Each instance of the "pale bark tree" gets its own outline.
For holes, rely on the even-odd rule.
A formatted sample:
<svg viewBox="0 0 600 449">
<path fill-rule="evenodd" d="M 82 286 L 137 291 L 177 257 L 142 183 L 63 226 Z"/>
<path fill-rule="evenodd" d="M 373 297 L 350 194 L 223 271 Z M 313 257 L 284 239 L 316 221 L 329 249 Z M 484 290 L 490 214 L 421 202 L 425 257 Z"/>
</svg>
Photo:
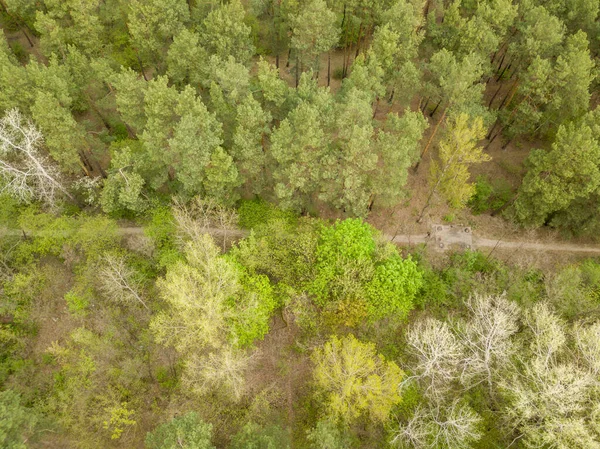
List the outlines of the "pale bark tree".
<svg viewBox="0 0 600 449">
<path fill-rule="evenodd" d="M 424 385 L 425 394 L 433 400 L 441 399 L 453 383 L 460 378 L 460 366 L 465 356 L 465 350 L 461 343 L 446 323 L 433 318 L 429 318 L 418 322 L 408 331 L 406 338 L 409 350 L 417 360 L 413 368 L 415 375 L 412 379 L 416 379 Z"/>
<path fill-rule="evenodd" d="M 30 122 L 24 119 L 18 110 L 14 109 L 7 112 L 5 116 L 0 120 L 0 177 L 3 181 L 3 185 L 0 185 L 0 192 L 6 192 L 20 201 L 25 203 L 35 200 L 41 201 L 50 206 L 55 206 L 60 196 L 66 196 L 73 199 L 63 184 L 60 171 L 42 151 L 43 137 L 40 131 Z"/>
<path fill-rule="evenodd" d="M 142 296 L 140 282 L 135 278 L 136 274 L 134 270 L 128 266 L 124 258 L 110 254 L 106 254 L 100 261 L 101 265 L 98 272 L 99 288 L 106 297 L 113 301 L 126 304 L 139 302 L 146 310 L 150 310 Z"/>
<path fill-rule="evenodd" d="M 592 373 L 597 377 L 600 373 L 600 322 L 597 322 L 590 325 L 584 325 L 580 323 L 576 324 L 573 331 L 576 346 L 580 354 L 580 359 L 583 360 Z"/>
<path fill-rule="evenodd" d="M 462 341 L 466 351 L 466 356 L 463 362 L 464 366 L 462 374 L 462 382 L 470 387 L 486 381 L 491 392 L 498 369 L 506 369 L 514 352 L 514 346 L 511 339 L 518 330 L 519 309 L 517 305 L 507 300 L 505 294 L 497 296 L 487 296 L 477 295 L 470 297 L 465 303 L 471 315 L 462 334 Z"/>
<path fill-rule="evenodd" d="M 249 365 L 252 356 L 248 355 L 246 351 L 236 349 L 232 347 L 226 347 L 215 352 L 211 352 L 205 355 L 195 355 L 186 361 L 185 368 L 185 375 L 183 380 L 186 385 L 198 394 L 204 394 L 212 392 L 216 390 L 220 390 L 235 400 L 241 399 L 245 392 L 246 387 L 245 378 L 245 373 Z"/>
<path fill-rule="evenodd" d="M 448 406 L 437 405 L 432 407 L 419 405 L 410 420 L 396 431 L 392 440 L 392 444 L 401 448 L 420 449 L 436 448 L 441 449 L 470 449 L 473 443 L 483 436 L 479 426 L 482 420 L 470 407 L 457 401 Z"/>
<path fill-rule="evenodd" d="M 505 411 L 506 416 L 519 432 L 524 446 L 532 448 L 545 447 L 560 449 L 598 449 L 600 445 L 597 440 L 597 432 L 599 421 L 597 402 L 599 384 L 597 375 L 594 371 L 598 361 L 594 359 L 597 354 L 597 326 L 584 327 L 580 325 L 575 331 L 575 345 L 571 344 L 565 323 L 545 303 L 540 303 L 524 313 L 524 323 L 531 342 L 522 349 L 521 368 L 505 376 L 498 385 L 508 401 Z"/>
<path fill-rule="evenodd" d="M 197 241 L 205 234 L 216 234 L 214 230 L 219 229 L 218 234 L 222 235 L 222 246 L 224 250 L 230 236 L 237 230 L 238 217 L 237 212 L 233 209 L 227 208 L 212 199 L 204 199 L 200 197 L 196 197 L 187 204 L 175 198 L 172 210 L 180 235 L 181 241 Z"/>
</svg>

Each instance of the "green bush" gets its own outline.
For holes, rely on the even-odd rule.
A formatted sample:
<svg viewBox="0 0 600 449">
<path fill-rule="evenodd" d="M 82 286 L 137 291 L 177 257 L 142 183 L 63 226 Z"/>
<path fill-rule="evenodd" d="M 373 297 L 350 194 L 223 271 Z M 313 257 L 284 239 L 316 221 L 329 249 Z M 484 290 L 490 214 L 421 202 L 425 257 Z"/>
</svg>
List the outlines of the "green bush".
<svg viewBox="0 0 600 449">
<path fill-rule="evenodd" d="M 67 306 L 69 310 L 72 314 L 85 314 L 85 312 L 89 306 L 90 300 L 92 294 L 90 290 L 88 289 L 82 292 L 72 289 L 66 293 L 64 298 L 66 302 Z"/>
<path fill-rule="evenodd" d="M 204 422 L 200 418 L 195 412 L 190 412 L 182 416 L 174 418 L 170 421 L 160 425 L 146 436 L 145 442 L 147 449 L 160 449 L 182 447 L 187 447 L 197 449 L 215 449 L 211 443 L 212 425 Z"/>
<path fill-rule="evenodd" d="M 150 210 L 150 221 L 144 228 L 144 234 L 152 240 L 156 249 L 156 253 L 155 258 L 159 267 L 166 267 L 179 260 L 183 257 L 176 245 L 175 237 L 177 232 L 175 221 L 170 207 L 160 206 Z"/>
<path fill-rule="evenodd" d="M 13 53 L 21 64 L 24 64 L 28 62 L 29 56 L 29 55 L 26 50 L 20 42 L 16 41 L 12 42 L 11 42 L 10 46 Z"/>
<path fill-rule="evenodd" d="M 479 176 L 476 181 L 475 186 L 475 193 L 468 204 L 473 213 L 477 215 L 489 211 L 497 211 L 507 204 L 511 199 L 513 195 L 512 189 L 510 187 L 506 182 L 500 180 L 493 183 L 490 182 L 487 177 Z"/>
<path fill-rule="evenodd" d="M 284 211 L 269 203 L 261 199 L 249 200 L 243 200 L 238 210 L 239 220 L 239 224 L 242 228 L 249 229 L 254 229 L 275 220 L 282 220 L 290 223 L 294 223 L 296 219 L 296 215 L 290 211 Z"/>
<path fill-rule="evenodd" d="M 333 79 L 337 80 L 341 80 L 343 77 L 343 68 L 341 67 L 335 68 L 332 74 Z"/>
</svg>

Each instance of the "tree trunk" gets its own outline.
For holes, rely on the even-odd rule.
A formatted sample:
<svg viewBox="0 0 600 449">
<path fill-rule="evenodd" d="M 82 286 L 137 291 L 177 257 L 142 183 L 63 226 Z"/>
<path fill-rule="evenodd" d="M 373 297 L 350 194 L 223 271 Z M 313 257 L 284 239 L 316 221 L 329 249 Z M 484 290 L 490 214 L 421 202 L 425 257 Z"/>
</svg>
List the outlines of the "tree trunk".
<svg viewBox="0 0 600 449">
<path fill-rule="evenodd" d="M 421 154 L 416 166 L 415 167 L 415 173 L 417 172 L 421 161 L 423 157 L 429 149 L 438 130 L 440 125 L 444 119 L 446 115 L 447 111 L 447 108 L 446 108 L 436 124 L 428 141 L 424 149 Z"/>
<path fill-rule="evenodd" d="M 430 117 L 434 117 L 433 116 L 439 107 L 442 101 L 442 99 L 440 99 L 438 103 L 429 115 Z"/>
<path fill-rule="evenodd" d="M 145 81 L 148 81 L 148 79 L 144 71 L 144 67 L 143 66 L 142 61 L 136 49 L 136 55 L 139 65 L 141 72 Z"/>
<path fill-rule="evenodd" d="M 512 62 L 506 65 L 497 78 L 496 81 L 499 81 L 502 77 L 507 69 L 511 67 L 512 63 Z"/>
<path fill-rule="evenodd" d="M 362 21 L 359 27 L 359 31 L 357 41 L 357 43 L 355 55 L 355 60 L 359 55 L 360 47 L 362 36 Z"/>
<path fill-rule="evenodd" d="M 33 48 L 34 44 L 28 34 L 26 33 L 25 28 L 29 29 L 31 33 L 31 31 L 32 31 L 24 20 L 10 13 L 7 6 L 3 0 L 0 0 L 0 4 L 3 8 L 8 16 L 12 18 L 20 27 L 20 29 L 24 35 L 30 45 L 31 48 Z"/>
<path fill-rule="evenodd" d="M 518 89 L 518 77 L 514 82 L 513 84 L 504 98 L 499 107 L 498 110 L 501 110 L 505 104 L 506 102 L 506 107 L 509 107 L 508 106 L 512 100 L 513 97 Z"/>
<path fill-rule="evenodd" d="M 498 118 L 497 118 L 493 125 L 486 136 L 486 139 L 490 139 L 490 138 L 492 135 L 493 131 L 495 128 L 499 123 L 500 119 Z"/>
<path fill-rule="evenodd" d="M 496 91 L 492 97 L 488 104 L 488 108 L 491 108 L 491 106 L 494 100 L 500 91 L 502 87 L 502 85 L 499 85 Z"/>
<path fill-rule="evenodd" d="M 292 49 L 290 48 L 289 47 L 288 52 L 286 64 L 286 68 L 289 68 L 290 63 L 291 53 Z"/>
<path fill-rule="evenodd" d="M 491 145 L 498 135 L 502 132 L 503 128 L 501 128 L 498 133 L 494 134 L 494 135 L 489 141 L 484 148 L 484 150 L 487 150 Z M 488 138 L 489 140 L 489 137 Z"/>
<path fill-rule="evenodd" d="M 506 56 L 507 52 L 505 52 L 502 57 L 499 64 L 497 69 L 496 72 L 498 74 L 502 67 L 502 65 Z"/>
<path fill-rule="evenodd" d="M 331 86 L 330 85 L 331 73 L 331 53 L 329 50 L 328 54 L 328 58 L 327 77 L 327 87 Z"/>
<path fill-rule="evenodd" d="M 295 87 L 297 88 L 299 84 L 299 58 L 300 57 L 296 56 L 296 60 L 295 75 Z"/>
</svg>

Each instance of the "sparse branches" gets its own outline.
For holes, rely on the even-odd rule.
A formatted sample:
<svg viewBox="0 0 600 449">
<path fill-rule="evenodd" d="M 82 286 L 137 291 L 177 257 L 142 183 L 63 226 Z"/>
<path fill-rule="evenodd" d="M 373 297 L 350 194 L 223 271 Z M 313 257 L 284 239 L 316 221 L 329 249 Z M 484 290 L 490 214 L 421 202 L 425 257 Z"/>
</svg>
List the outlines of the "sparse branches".
<svg viewBox="0 0 600 449">
<path fill-rule="evenodd" d="M 216 352 L 211 352 L 205 355 L 193 355 L 186 363 L 186 375 L 184 381 L 191 389 L 199 394 L 206 394 L 217 389 L 221 389 L 234 399 L 237 400 L 241 399 L 245 391 L 245 373 L 248 367 L 251 357 L 244 351 L 236 349 L 232 347 L 226 347 Z"/>
<path fill-rule="evenodd" d="M 454 381 L 458 380 L 460 375 L 460 365 L 465 356 L 465 348 L 446 323 L 433 318 L 428 318 L 416 323 L 408 332 L 406 337 L 410 352 L 417 358 L 414 368 L 417 378 L 425 384 L 425 393 L 432 399 L 440 399 Z"/>
<path fill-rule="evenodd" d="M 499 368 L 506 369 L 515 348 L 511 339 L 518 329 L 519 308 L 516 304 L 507 300 L 505 294 L 498 296 L 490 296 L 474 295 L 466 301 L 467 308 L 471 314 L 471 318 L 467 323 L 461 336 L 466 352 L 466 356 L 464 360 L 463 383 L 473 385 L 486 380 L 491 391 L 493 385 L 494 375 Z"/>
<path fill-rule="evenodd" d="M 128 303 L 137 302 L 143 306 L 147 311 L 149 308 L 141 294 L 141 286 L 138 280 L 136 280 L 136 274 L 134 270 L 128 266 L 123 257 L 110 254 L 106 254 L 100 261 L 101 265 L 98 274 L 99 288 L 106 297 L 118 303 Z"/>
<path fill-rule="evenodd" d="M 400 427 L 396 432 L 392 440 L 392 444 L 403 448 L 420 449 L 438 448 L 443 449 L 471 449 L 471 444 L 481 438 L 482 433 L 478 428 L 482 420 L 471 408 L 460 402 L 456 401 L 448 406 L 440 406 L 428 407 L 418 406 L 414 414 L 408 423 Z"/>
<path fill-rule="evenodd" d="M 205 234 L 212 234 L 216 231 L 223 236 L 222 245 L 222 249 L 224 250 L 229 237 L 237 229 L 238 217 L 237 212 L 233 209 L 228 208 L 211 199 L 204 199 L 200 197 L 196 197 L 186 205 L 182 200 L 174 199 L 173 214 L 181 235 L 182 240 L 190 240 L 195 241 Z"/>
<path fill-rule="evenodd" d="M 4 185 L 0 186 L 0 192 L 6 192 L 20 201 L 25 203 L 35 200 L 41 201 L 52 207 L 56 205 L 59 196 L 64 195 L 73 199 L 63 185 L 59 170 L 41 151 L 43 140 L 42 133 L 30 122 L 25 120 L 17 109 L 11 109 L 0 121 L 0 178 L 4 180 Z"/>
</svg>

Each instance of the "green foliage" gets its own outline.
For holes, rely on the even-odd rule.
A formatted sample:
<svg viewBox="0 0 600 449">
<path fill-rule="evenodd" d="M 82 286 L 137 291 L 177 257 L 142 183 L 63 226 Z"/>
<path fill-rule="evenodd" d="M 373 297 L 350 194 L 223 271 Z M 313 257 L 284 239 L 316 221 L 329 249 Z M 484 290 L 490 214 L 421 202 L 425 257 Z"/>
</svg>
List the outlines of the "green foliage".
<svg viewBox="0 0 600 449">
<path fill-rule="evenodd" d="M 398 387 L 403 377 L 403 373 L 394 362 L 387 361 L 376 352 L 374 343 L 361 343 L 351 334 L 341 339 L 334 336 L 321 348 L 317 348 L 312 356 L 316 366 L 313 373 L 315 384 L 324 393 L 325 413 L 333 418 L 346 423 L 352 423 L 362 415 L 366 415 L 375 421 L 383 422 L 387 421 L 392 407 L 401 401 Z"/>
<path fill-rule="evenodd" d="M 346 449 L 351 447 L 351 440 L 346 432 L 334 420 L 322 419 L 317 422 L 316 426 L 308 431 L 307 438 L 311 444 L 311 448 L 316 449 Z"/>
<path fill-rule="evenodd" d="M 452 207 L 458 209 L 463 208 L 475 192 L 475 184 L 469 183 L 470 175 L 468 169 L 470 165 L 490 160 L 490 158 L 477 143 L 485 136 L 485 129 L 481 117 L 473 118 L 463 113 L 449 120 L 446 135 L 439 145 L 439 160 L 434 161 L 431 166 L 429 180 L 432 192 L 438 192 L 448 203 Z"/>
<path fill-rule="evenodd" d="M 25 449 L 30 446 L 27 443 L 33 433 L 38 419 L 33 410 L 22 405 L 20 396 L 12 390 L 0 391 L 0 443 L 4 449 Z"/>
<path fill-rule="evenodd" d="M 174 218 L 170 207 L 162 206 L 158 206 L 150 211 L 150 220 L 144 228 L 144 234 L 148 236 L 153 242 L 156 250 L 155 258 L 159 267 L 166 267 L 182 258 L 181 253 L 176 244 L 176 234 L 177 230 Z"/>
<path fill-rule="evenodd" d="M 90 298 L 91 292 L 89 291 L 80 292 L 75 290 L 70 290 L 65 296 L 65 300 L 68 308 L 71 313 L 75 314 L 79 314 L 84 313 L 88 309 L 90 302 Z"/>
<path fill-rule="evenodd" d="M 255 199 L 253 200 L 242 200 L 238 209 L 239 219 L 239 224 L 242 228 L 249 229 L 254 229 L 262 225 L 264 225 L 272 221 L 279 220 L 289 222 L 290 224 L 294 223 L 296 216 L 290 211 L 285 211 L 278 208 L 271 203 L 261 199 Z"/>
<path fill-rule="evenodd" d="M 395 315 L 401 319 L 405 319 L 412 307 L 413 300 L 423 284 L 422 274 L 410 257 L 403 259 L 397 254 L 376 265 L 374 276 L 365 287 L 367 294 L 368 312 L 372 319 L 381 318 L 390 315 Z"/>
<path fill-rule="evenodd" d="M 230 307 L 239 312 L 232 317 L 232 329 L 233 339 L 239 347 L 245 347 L 251 345 L 254 341 L 263 339 L 269 330 L 269 320 L 275 308 L 279 305 L 268 277 L 264 275 L 253 275 L 248 273 L 240 266 L 240 280 L 241 290 L 236 297 L 232 297 Z"/>
<path fill-rule="evenodd" d="M 238 433 L 233 436 L 230 449 L 290 449 L 289 435 L 287 431 L 279 426 L 275 425 L 264 427 L 252 422 L 248 422 Z"/>
<path fill-rule="evenodd" d="M 422 276 L 416 265 L 410 258 L 402 259 L 395 248 L 391 246 L 380 248 L 377 242 L 378 236 L 373 228 L 359 219 L 348 219 L 331 226 L 322 228 L 316 250 L 315 275 L 307 290 L 315 296 L 315 303 L 339 316 L 335 319 L 348 324 L 356 323 L 362 315 L 367 315 L 373 320 L 394 314 L 402 320 L 412 308 L 413 299 L 421 287 Z"/>
<path fill-rule="evenodd" d="M 496 211 L 504 207 L 509 202 L 513 195 L 513 193 L 509 185 L 505 182 L 499 181 L 490 182 L 488 178 L 483 176 L 478 176 L 475 183 L 475 192 L 469 201 L 468 204 L 474 214 L 480 214 L 489 211 Z"/>
<path fill-rule="evenodd" d="M 374 229 L 359 219 L 347 219 L 329 227 L 323 226 L 316 250 L 316 276 L 310 288 L 311 292 L 315 295 L 317 303 L 324 306 L 329 299 L 339 300 L 351 296 L 355 299 L 360 299 L 358 290 L 362 284 L 361 280 L 369 279 L 372 275 L 372 261 L 376 250 L 375 233 Z"/>
<path fill-rule="evenodd" d="M 597 131 L 593 126 L 594 116 L 590 116 L 590 122 L 579 125 L 571 123 L 560 127 L 550 151 L 536 150 L 532 151 L 528 159 L 529 169 L 519 190 L 519 195 L 514 204 L 514 208 L 517 219 L 523 223 L 538 226 L 542 225 L 553 215 L 557 214 L 574 218 L 572 226 L 583 225 L 586 220 L 577 224 L 580 204 L 591 198 L 600 185 L 600 167 L 597 162 L 600 157 L 600 142 Z"/>
<path fill-rule="evenodd" d="M 161 424 L 154 430 L 146 435 L 145 444 L 148 449 L 215 449 L 211 443 L 212 425 L 203 422 L 195 412 L 189 412 L 183 416 L 174 418 L 169 422 Z"/>
</svg>

